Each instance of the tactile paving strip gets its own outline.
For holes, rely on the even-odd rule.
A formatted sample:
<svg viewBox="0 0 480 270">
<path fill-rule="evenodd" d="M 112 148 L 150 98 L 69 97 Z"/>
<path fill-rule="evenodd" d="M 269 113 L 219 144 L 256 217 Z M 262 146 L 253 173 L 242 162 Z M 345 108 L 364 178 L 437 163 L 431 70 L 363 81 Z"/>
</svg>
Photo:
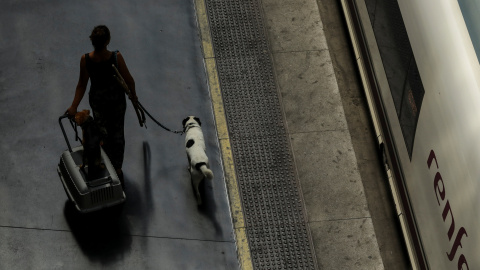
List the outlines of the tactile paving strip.
<svg viewBox="0 0 480 270">
<path fill-rule="evenodd" d="M 268 49 L 259 0 L 205 0 L 212 36 L 213 45 L 224 103 L 242 201 L 244 209 L 247 236 L 249 240 L 252 262 L 255 269 L 316 269 L 311 241 L 307 228 L 305 215 L 293 166 L 293 158 L 290 150 L 274 78 L 272 62 Z"/>
</svg>

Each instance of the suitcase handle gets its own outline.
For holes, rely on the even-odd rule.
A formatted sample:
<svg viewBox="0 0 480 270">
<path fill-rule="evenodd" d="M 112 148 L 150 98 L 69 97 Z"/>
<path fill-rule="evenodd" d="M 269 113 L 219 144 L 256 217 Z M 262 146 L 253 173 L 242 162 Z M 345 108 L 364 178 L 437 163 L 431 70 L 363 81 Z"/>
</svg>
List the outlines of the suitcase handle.
<svg viewBox="0 0 480 270">
<path fill-rule="evenodd" d="M 70 123 L 76 134 L 76 140 L 78 140 L 79 139 L 77 133 L 76 126 L 74 126 L 73 121 L 69 115 L 67 114 L 65 114 L 59 117 L 59 123 L 62 130 L 62 132 L 66 141 L 68 148 L 71 154 L 72 150 L 71 146 L 70 144 L 66 133 L 63 125 L 62 120 L 65 118 L 69 118 Z"/>
</svg>

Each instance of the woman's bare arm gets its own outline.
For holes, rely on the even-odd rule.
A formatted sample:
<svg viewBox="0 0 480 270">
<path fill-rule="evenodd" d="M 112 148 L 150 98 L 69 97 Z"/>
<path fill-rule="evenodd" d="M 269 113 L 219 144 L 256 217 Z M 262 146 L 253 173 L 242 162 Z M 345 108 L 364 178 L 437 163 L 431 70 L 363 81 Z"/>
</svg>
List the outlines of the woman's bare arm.
<svg viewBox="0 0 480 270">
<path fill-rule="evenodd" d="M 131 98 L 135 100 L 137 100 L 137 96 L 135 88 L 135 82 L 129 71 L 125 61 L 123 57 L 119 51 L 117 55 L 118 64 L 118 68 L 120 73 L 128 87 L 131 92 L 132 97 Z"/>
<path fill-rule="evenodd" d="M 86 56 L 82 55 L 80 63 L 80 74 L 79 79 L 77 84 L 74 98 L 71 106 L 68 108 L 67 113 L 70 115 L 74 115 L 77 111 L 77 109 L 85 93 L 89 78 L 89 75 L 86 68 L 86 62 L 85 57 Z"/>
</svg>

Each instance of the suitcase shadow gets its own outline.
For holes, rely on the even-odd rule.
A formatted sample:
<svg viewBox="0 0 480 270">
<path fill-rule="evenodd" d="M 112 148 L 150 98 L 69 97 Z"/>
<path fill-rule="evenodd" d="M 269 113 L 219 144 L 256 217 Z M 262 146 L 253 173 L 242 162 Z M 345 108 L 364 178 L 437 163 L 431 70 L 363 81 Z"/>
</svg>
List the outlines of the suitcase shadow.
<svg viewBox="0 0 480 270">
<path fill-rule="evenodd" d="M 117 262 L 121 255 L 129 252 L 131 246 L 132 240 L 128 223 L 125 217 L 122 213 L 122 209 L 123 205 L 119 205 L 91 213 L 85 214 L 78 212 L 73 203 L 67 200 L 64 209 L 64 215 L 73 235 L 84 254 L 92 261 L 100 262 L 106 266 Z"/>
</svg>

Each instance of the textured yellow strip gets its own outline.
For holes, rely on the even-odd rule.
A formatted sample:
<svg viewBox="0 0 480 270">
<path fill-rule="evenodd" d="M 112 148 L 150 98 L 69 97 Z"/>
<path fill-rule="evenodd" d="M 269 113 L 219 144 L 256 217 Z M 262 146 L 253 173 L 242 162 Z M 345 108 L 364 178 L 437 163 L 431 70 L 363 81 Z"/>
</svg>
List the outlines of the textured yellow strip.
<svg viewBox="0 0 480 270">
<path fill-rule="evenodd" d="M 249 245 L 246 233 L 243 213 L 240 195 L 235 170 L 226 120 L 222 95 L 221 92 L 211 38 L 207 14 L 204 0 L 195 0 L 196 10 L 200 31 L 209 87 L 212 101 L 218 136 L 220 143 L 220 147 L 225 174 L 225 179 L 230 205 L 238 254 L 241 270 L 252 270 L 253 268 L 250 253 Z"/>
<path fill-rule="evenodd" d="M 231 151 L 229 139 L 221 139 L 220 142 L 225 173 L 225 179 L 228 191 L 229 198 L 232 217 L 233 223 L 235 229 L 245 227 L 242 208 L 240 196 L 238 191 L 238 187 L 237 182 L 233 160 Z"/>
<path fill-rule="evenodd" d="M 204 59 L 205 65 L 207 71 L 208 81 L 211 98 L 213 103 L 213 107 L 216 123 L 217 128 L 218 136 L 220 140 L 226 139 L 229 140 L 228 130 L 226 120 L 223 101 L 222 95 L 219 83 L 217 70 L 216 67 L 216 63 L 214 58 Z"/>
<path fill-rule="evenodd" d="M 202 42 L 203 54 L 206 59 L 215 57 L 214 56 L 213 49 L 210 32 L 207 14 L 206 15 L 206 10 L 205 1 L 203 0 L 194 0 L 195 4 L 195 7 L 199 24 L 199 28 Z"/>
<path fill-rule="evenodd" d="M 238 250 L 241 269 L 246 270 L 252 270 L 253 268 L 252 262 L 251 260 L 249 247 L 248 240 L 246 234 L 245 228 L 239 228 L 235 230 L 237 245 L 237 250 Z"/>
</svg>

